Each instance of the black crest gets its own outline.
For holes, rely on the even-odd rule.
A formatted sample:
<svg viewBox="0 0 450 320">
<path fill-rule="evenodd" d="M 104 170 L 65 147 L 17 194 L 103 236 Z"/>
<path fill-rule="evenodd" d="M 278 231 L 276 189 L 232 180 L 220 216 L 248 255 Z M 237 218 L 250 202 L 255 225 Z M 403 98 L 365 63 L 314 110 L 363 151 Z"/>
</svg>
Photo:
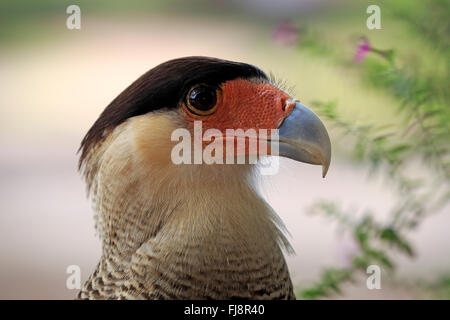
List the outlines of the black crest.
<svg viewBox="0 0 450 320">
<path fill-rule="evenodd" d="M 159 65 L 145 73 L 128 87 L 107 106 L 83 139 L 80 147 L 81 153 L 79 165 L 81 166 L 90 148 L 103 139 L 103 135 L 107 130 L 112 129 L 130 118 L 163 108 L 176 108 L 193 85 L 201 83 L 217 86 L 226 81 L 241 78 L 247 79 L 252 78 L 258 78 L 267 79 L 266 74 L 258 68 L 248 64 L 207 57 L 194 56 L 171 60 Z"/>
</svg>

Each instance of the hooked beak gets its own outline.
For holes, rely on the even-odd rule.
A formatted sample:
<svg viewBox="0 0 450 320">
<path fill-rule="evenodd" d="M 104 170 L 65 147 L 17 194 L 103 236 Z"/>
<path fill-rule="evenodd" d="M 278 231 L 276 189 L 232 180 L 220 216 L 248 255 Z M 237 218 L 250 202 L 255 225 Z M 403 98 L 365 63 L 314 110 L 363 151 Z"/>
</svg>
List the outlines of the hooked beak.
<svg viewBox="0 0 450 320">
<path fill-rule="evenodd" d="M 324 125 L 317 115 L 305 106 L 296 101 L 295 106 L 289 116 L 286 117 L 279 127 L 279 155 L 298 161 L 311 164 L 322 165 L 322 174 L 324 178 L 329 168 L 331 158 L 331 143 L 326 129 Z"/>
</svg>

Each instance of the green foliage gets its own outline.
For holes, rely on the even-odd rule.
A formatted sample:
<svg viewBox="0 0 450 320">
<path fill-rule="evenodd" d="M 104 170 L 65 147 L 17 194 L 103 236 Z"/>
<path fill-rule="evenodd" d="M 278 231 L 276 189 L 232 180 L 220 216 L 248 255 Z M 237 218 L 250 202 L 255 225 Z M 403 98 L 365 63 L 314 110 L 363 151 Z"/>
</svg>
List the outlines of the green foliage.
<svg viewBox="0 0 450 320">
<path fill-rule="evenodd" d="M 433 296 L 438 299 L 444 299 L 449 300 L 450 298 L 450 275 L 446 275 L 439 278 L 436 282 L 431 284 L 431 285 L 426 286 L 433 292 Z"/>
<path fill-rule="evenodd" d="M 356 161 L 370 164 L 370 172 L 379 172 L 385 175 L 397 191 L 395 203 L 389 212 L 389 218 L 383 223 L 375 221 L 375 214 L 368 209 L 364 209 L 361 219 L 355 219 L 355 212 L 345 210 L 330 201 L 322 200 L 312 206 L 311 212 L 335 221 L 338 226 L 351 232 L 359 247 L 359 251 L 353 259 L 350 266 L 345 268 L 327 268 L 316 284 L 299 292 L 298 296 L 304 299 L 316 299 L 340 292 L 339 287 L 343 282 L 351 280 L 356 272 L 365 272 L 368 265 L 376 264 L 388 270 L 394 270 L 395 266 L 390 254 L 397 252 L 410 256 L 414 256 L 414 251 L 405 236 L 419 225 L 428 216 L 438 211 L 450 201 L 450 96 L 448 88 L 450 78 L 448 72 L 450 66 L 449 51 L 442 51 L 447 58 L 447 72 L 440 75 L 428 75 L 419 72 L 417 66 L 406 63 L 398 65 L 396 55 L 399 48 L 384 50 L 372 48 L 368 59 L 361 64 L 352 66 L 361 74 L 361 80 L 373 88 L 387 92 L 400 102 L 394 107 L 399 119 L 404 119 L 404 125 L 395 127 L 389 124 L 381 125 L 355 123 L 343 119 L 337 109 L 337 102 L 314 101 L 313 106 L 320 116 L 342 136 L 339 140 L 353 145 L 350 156 Z M 448 33 L 442 37 L 442 28 L 449 31 L 448 18 L 442 19 L 438 13 L 424 12 L 423 17 L 438 15 L 444 24 L 424 24 L 425 18 L 417 17 L 418 13 L 412 10 L 409 14 L 416 16 L 417 21 L 396 12 L 417 29 L 431 36 L 433 40 L 438 41 L 437 47 L 448 48 Z M 321 42 L 310 38 L 307 43 L 298 47 L 322 55 L 330 54 L 333 61 L 343 63 L 329 50 L 319 44 L 312 45 L 311 42 Z M 447 5 L 444 1 L 432 1 L 432 6 L 440 8 Z M 442 284 L 442 290 L 448 294 L 448 278 Z M 433 26 L 439 29 L 434 31 Z"/>
<path fill-rule="evenodd" d="M 351 280 L 352 270 L 340 269 L 325 269 L 321 276 L 322 281 L 315 286 L 302 291 L 298 294 L 299 298 L 304 299 L 317 299 L 324 296 L 328 295 L 332 293 L 340 293 L 339 284 L 345 281 Z"/>
<path fill-rule="evenodd" d="M 357 219 L 352 219 L 352 212 L 347 212 L 340 208 L 334 203 L 330 201 L 320 201 L 311 208 L 311 214 L 324 214 L 327 218 L 335 221 L 339 226 L 352 231 L 353 236 L 357 243 L 359 248 L 358 254 L 354 256 L 351 262 L 351 266 L 344 268 L 328 268 L 324 270 L 319 281 L 309 288 L 303 289 L 298 293 L 298 297 L 304 299 L 316 299 L 327 296 L 333 293 L 340 293 L 340 286 L 343 282 L 350 281 L 354 278 L 354 274 L 359 271 L 365 272 L 368 266 L 374 264 L 381 266 L 388 270 L 392 270 L 394 266 L 392 259 L 387 252 L 394 250 L 412 257 L 414 254 L 413 250 L 404 236 L 390 224 L 383 225 L 377 222 L 373 219 L 373 213 L 369 211 L 364 212 L 361 218 Z"/>
<path fill-rule="evenodd" d="M 399 0 L 395 1 L 390 1 L 389 4 L 391 11 L 396 16 L 408 22 L 409 26 L 432 42 L 436 48 L 447 53 L 450 48 L 450 22 L 448 18 L 448 14 L 450 11 L 450 1 L 446 0 L 431 0 L 427 1 L 413 0 Z"/>
</svg>

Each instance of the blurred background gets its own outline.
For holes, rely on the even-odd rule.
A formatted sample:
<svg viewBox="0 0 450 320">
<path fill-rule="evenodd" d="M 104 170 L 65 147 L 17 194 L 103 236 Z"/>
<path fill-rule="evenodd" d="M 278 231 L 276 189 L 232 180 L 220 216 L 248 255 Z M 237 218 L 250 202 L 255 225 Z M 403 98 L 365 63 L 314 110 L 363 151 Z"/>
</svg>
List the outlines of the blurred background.
<svg viewBox="0 0 450 320">
<path fill-rule="evenodd" d="M 77 151 L 81 139 L 108 103 L 141 74 L 160 63 L 173 58 L 192 55 L 212 56 L 254 64 L 283 82 L 304 103 L 320 114 L 330 133 L 334 154 L 327 178 L 322 180 L 320 168 L 283 160 L 280 173 L 265 180 L 262 187 L 264 194 L 286 224 L 296 254 L 287 257 L 298 298 L 315 299 L 449 299 L 450 292 L 449 134 L 449 1 L 375 1 L 381 10 L 381 29 L 369 30 L 365 23 L 371 14 L 365 13 L 372 1 L 304 0 L 260 0 L 122 1 L 49 1 L 1 0 L 0 8 L 0 299 L 72 299 L 78 291 L 66 289 L 66 268 L 70 265 L 80 265 L 83 281 L 87 279 L 100 257 L 100 245 L 94 231 L 93 215 L 77 165 Z M 74 3 L 81 8 L 81 30 L 68 30 L 66 8 Z M 381 290 L 368 290 L 366 267 L 373 264 L 381 267 Z"/>
</svg>

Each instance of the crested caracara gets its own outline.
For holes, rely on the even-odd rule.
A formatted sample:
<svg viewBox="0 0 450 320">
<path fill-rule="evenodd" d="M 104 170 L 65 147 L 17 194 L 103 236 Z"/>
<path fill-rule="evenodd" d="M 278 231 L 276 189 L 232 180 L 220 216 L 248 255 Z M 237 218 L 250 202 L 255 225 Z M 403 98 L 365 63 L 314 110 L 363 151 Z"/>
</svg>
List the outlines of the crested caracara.
<svg viewBox="0 0 450 320">
<path fill-rule="evenodd" d="M 252 65 L 205 57 L 184 57 L 160 64 L 140 77 L 109 104 L 87 133 L 81 144 L 79 165 L 87 184 L 87 189 L 94 205 L 96 228 L 102 243 L 102 256 L 95 270 L 77 296 L 82 299 L 294 299 L 293 287 L 283 253 L 290 246 L 282 231 L 282 224 L 273 210 L 256 190 L 254 180 L 258 165 L 221 163 L 175 164 L 172 158 L 174 146 L 179 142 L 173 139 L 172 132 L 181 128 L 188 132 L 194 131 L 195 123 L 201 122 L 202 130 L 214 129 L 216 133 L 224 133 L 223 144 L 228 139 L 224 131 L 230 129 L 279 129 L 279 149 L 276 153 L 269 147 L 267 154 L 283 156 L 302 162 L 322 165 L 324 176 L 330 163 L 330 141 L 325 127 L 315 114 L 274 84 L 264 72 Z M 225 150 L 224 158 L 250 156 L 250 137 L 245 137 L 244 149 Z M 270 143 L 271 138 L 257 135 L 256 140 Z M 201 140 L 201 150 L 208 147 L 207 139 Z"/>
</svg>

